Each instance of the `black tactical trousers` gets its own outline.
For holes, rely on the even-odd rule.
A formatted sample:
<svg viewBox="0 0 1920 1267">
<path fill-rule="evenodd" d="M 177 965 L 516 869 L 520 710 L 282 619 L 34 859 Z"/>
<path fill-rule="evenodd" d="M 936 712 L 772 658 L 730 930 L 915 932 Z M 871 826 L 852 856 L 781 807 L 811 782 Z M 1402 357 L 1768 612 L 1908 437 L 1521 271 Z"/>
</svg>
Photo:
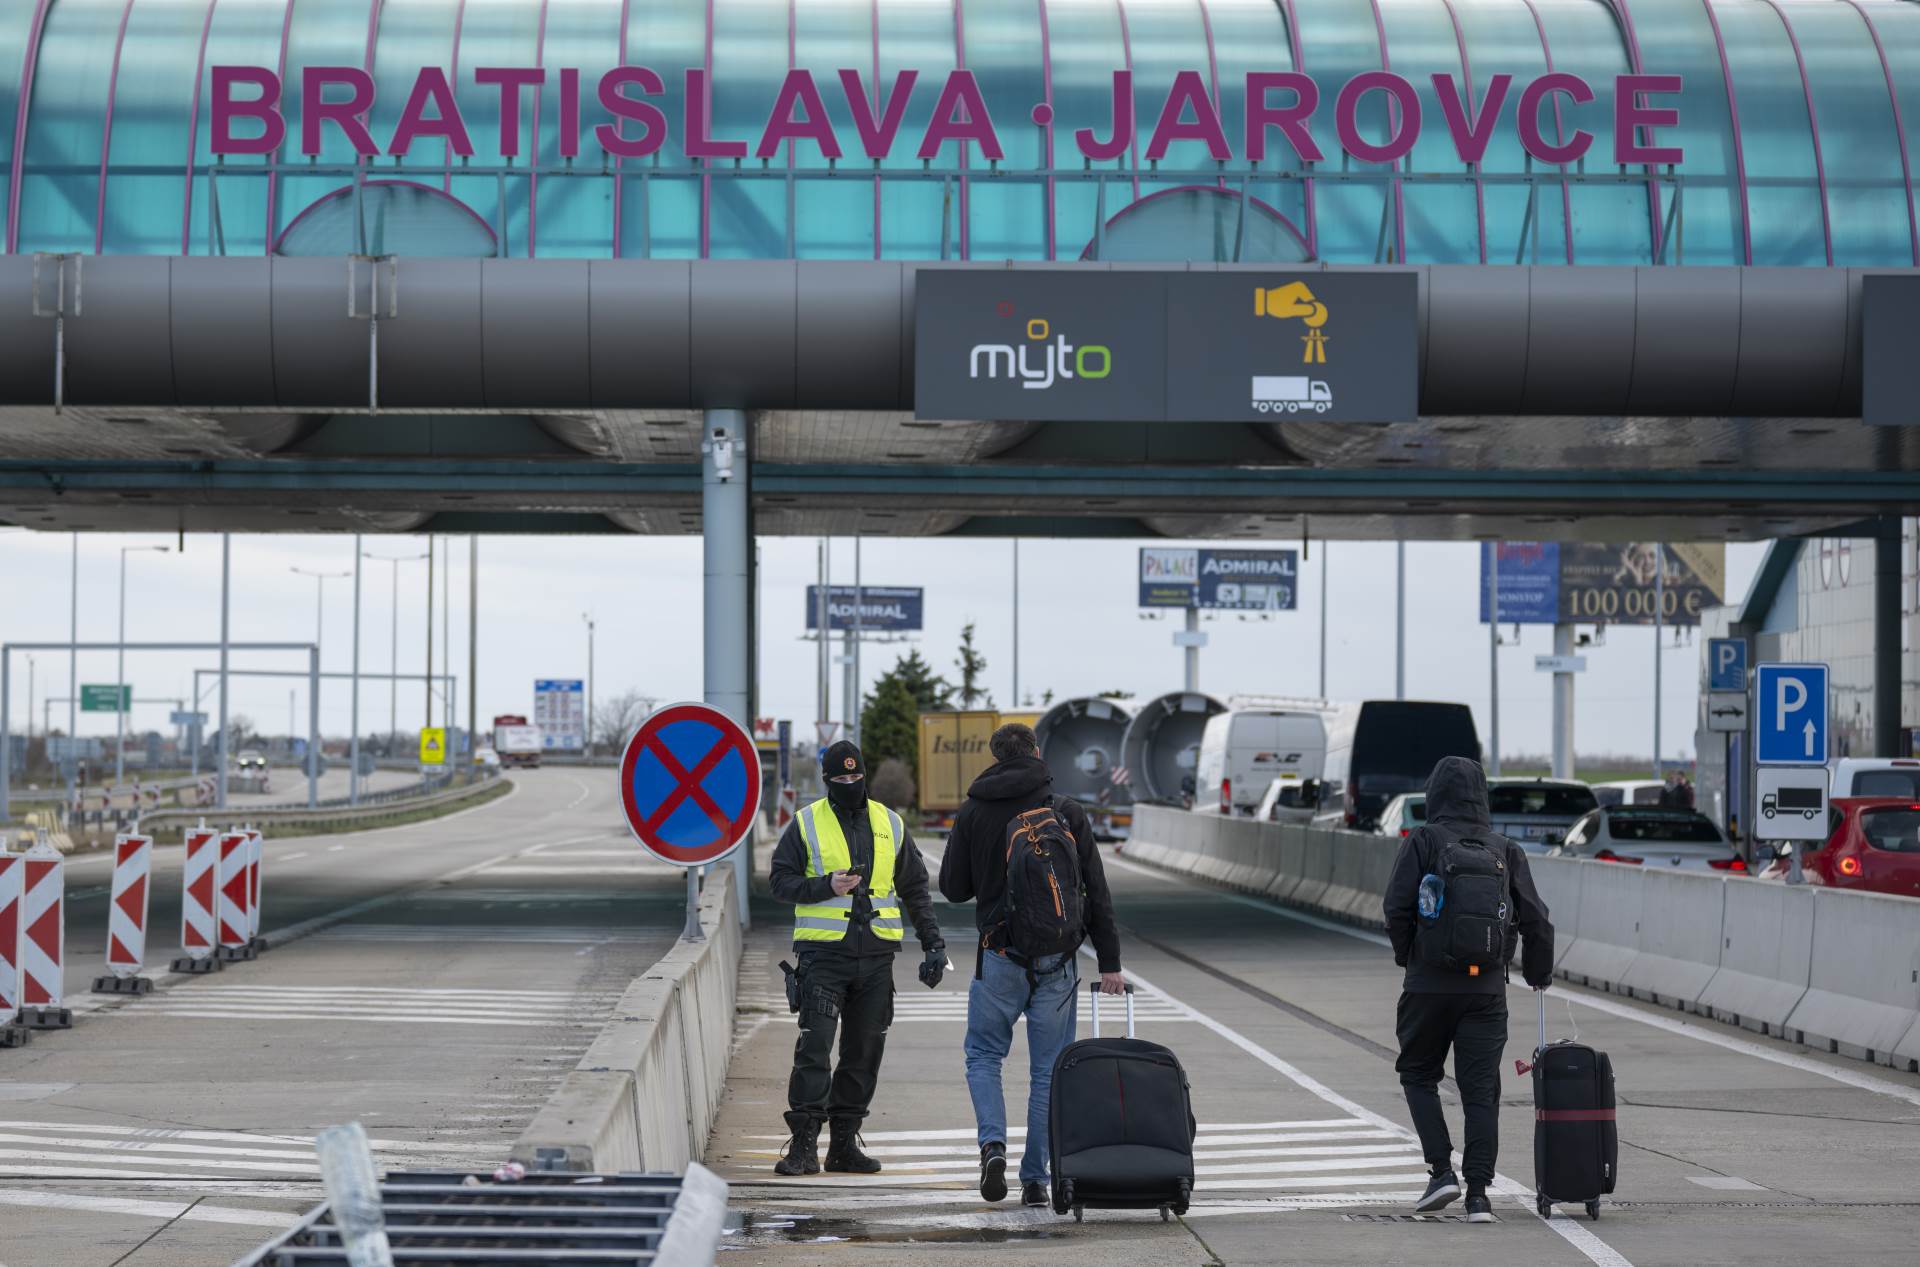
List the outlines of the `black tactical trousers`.
<svg viewBox="0 0 1920 1267">
<path fill-rule="evenodd" d="M 800 952 L 802 1004 L 788 1095 L 790 1110 L 828 1119 L 864 1119 L 875 1092 L 888 1029 L 893 1017 L 893 954 L 853 956 L 827 948 Z M 838 1068 L 830 1067 L 836 1026 L 840 1034 Z"/>
<path fill-rule="evenodd" d="M 1438 1091 L 1449 1047 L 1453 1050 L 1455 1078 L 1462 1099 L 1465 1133 L 1462 1171 L 1469 1187 L 1485 1187 L 1492 1182 L 1496 1167 L 1501 1060 L 1509 1029 L 1505 993 L 1443 994 L 1403 993 L 1398 1006 L 1396 1030 L 1401 1052 L 1395 1065 L 1428 1165 L 1450 1166 L 1452 1144 Z"/>
</svg>

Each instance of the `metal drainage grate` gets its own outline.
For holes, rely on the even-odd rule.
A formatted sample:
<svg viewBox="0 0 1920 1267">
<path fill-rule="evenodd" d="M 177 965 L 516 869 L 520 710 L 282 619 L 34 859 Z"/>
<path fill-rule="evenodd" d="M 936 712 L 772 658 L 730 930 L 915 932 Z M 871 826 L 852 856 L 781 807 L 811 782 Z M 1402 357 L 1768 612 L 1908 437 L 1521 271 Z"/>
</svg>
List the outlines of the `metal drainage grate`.
<svg viewBox="0 0 1920 1267">
<path fill-rule="evenodd" d="M 682 1207 L 683 1180 L 680 1176 L 534 1173 L 517 1182 L 497 1182 L 461 1171 L 391 1172 L 380 1186 L 385 1221 L 396 1267 L 462 1263 L 502 1267 L 638 1267 L 667 1262 L 660 1254 L 677 1212 L 692 1218 L 694 1208 L 711 1203 L 711 1192 L 693 1193 L 702 1180 L 683 1183 L 690 1197 Z M 323 1203 L 307 1214 L 293 1230 L 240 1262 L 236 1267 L 305 1267 L 349 1262 L 329 1206 Z M 724 1185 L 696 1168 L 704 1181 L 719 1187 L 724 1210 Z"/>
</svg>

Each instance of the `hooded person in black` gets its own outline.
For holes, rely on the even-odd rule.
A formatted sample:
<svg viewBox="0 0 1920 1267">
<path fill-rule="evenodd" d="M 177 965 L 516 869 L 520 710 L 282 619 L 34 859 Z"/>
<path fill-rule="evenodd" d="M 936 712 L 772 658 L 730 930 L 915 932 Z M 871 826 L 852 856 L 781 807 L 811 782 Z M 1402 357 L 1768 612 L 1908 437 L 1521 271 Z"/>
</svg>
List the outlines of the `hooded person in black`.
<svg viewBox="0 0 1920 1267">
<path fill-rule="evenodd" d="M 911 924 L 924 954 L 918 977 L 929 989 L 937 987 L 946 968 L 945 945 L 933 910 L 927 868 L 904 823 L 888 809 L 882 817 L 893 842 L 891 894 L 875 894 L 875 805 L 870 807 L 863 758 L 857 745 L 843 740 L 828 747 L 821 757 L 826 796 L 802 810 L 784 831 L 772 857 L 769 884 L 774 899 L 799 908 L 844 906 L 843 925 L 825 938 L 801 936 L 806 922 L 797 918 L 795 942 L 800 1030 L 788 1087 L 790 1144 L 775 1168 L 782 1176 L 818 1173 L 817 1138 L 823 1120 L 830 1124 L 831 1141 L 824 1167 L 831 1172 L 876 1173 L 882 1166 L 859 1149 L 857 1131 L 875 1094 L 886 1035 L 893 1015 L 893 968 L 904 938 L 900 921 L 879 913 L 896 906 Z M 829 830 L 821 816 L 829 813 L 846 848 L 844 867 L 828 859 L 820 842 Z M 839 1067 L 831 1067 L 836 1023 L 839 1033 Z M 803 817 L 812 823 L 816 841 L 808 841 Z M 820 855 L 823 868 L 810 865 Z"/>
<path fill-rule="evenodd" d="M 1006 904 L 1010 825 L 1016 817 L 1049 808 L 1073 841 L 1086 937 L 1094 945 L 1103 993 L 1118 994 L 1124 989 L 1113 906 L 1090 822 L 1083 808 L 1071 799 L 1052 794 L 1052 775 L 1039 756 L 1033 730 L 1012 722 L 993 733 L 989 747 L 997 763 L 975 778 L 954 823 L 941 864 L 940 890 L 952 902 L 974 901 L 981 940 L 969 993 L 966 1070 L 981 1152 L 981 1194 L 993 1202 L 1006 1197 L 1007 1127 L 1001 1072 L 1016 1021 L 1025 1018 L 1030 1064 L 1028 1131 L 1019 1173 L 1023 1205 L 1039 1206 L 1047 1203 L 1047 1126 L 1053 1062 L 1075 1033 L 1078 976 L 1075 950 L 1023 959 L 1008 941 Z"/>
<path fill-rule="evenodd" d="M 1522 974 L 1530 987 L 1540 991 L 1551 985 L 1554 935 L 1547 908 L 1536 891 L 1524 851 L 1490 829 L 1486 779 L 1478 762 L 1451 755 L 1440 760 L 1427 781 L 1425 823 L 1403 841 L 1384 895 L 1384 914 L 1396 964 L 1406 968 L 1395 1028 L 1401 1049 L 1396 1068 L 1431 1171 L 1431 1184 L 1415 1208 L 1420 1213 L 1441 1210 L 1461 1194 L 1451 1163 L 1452 1144 L 1438 1093 L 1448 1049 L 1452 1048 L 1465 1121 L 1464 1168 L 1469 1222 L 1493 1221 L 1486 1190 L 1495 1173 L 1500 1085 L 1499 1067 L 1507 1037 L 1506 973 L 1473 974 L 1428 963 L 1416 950 L 1421 880 L 1435 871 L 1444 845 L 1463 840 L 1479 840 L 1504 864 L 1511 917 L 1504 956 L 1511 965 L 1515 931 L 1524 942 Z"/>
</svg>

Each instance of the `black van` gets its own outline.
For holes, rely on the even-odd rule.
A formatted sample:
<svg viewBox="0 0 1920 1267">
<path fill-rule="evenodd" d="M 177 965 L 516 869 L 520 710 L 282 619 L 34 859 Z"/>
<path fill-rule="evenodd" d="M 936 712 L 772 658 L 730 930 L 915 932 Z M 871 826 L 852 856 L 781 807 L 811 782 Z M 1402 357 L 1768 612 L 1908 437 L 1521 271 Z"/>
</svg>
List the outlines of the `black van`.
<svg viewBox="0 0 1920 1267">
<path fill-rule="evenodd" d="M 1333 705 L 1327 716 L 1327 750 L 1313 825 L 1372 832 L 1387 802 L 1400 793 L 1424 790 L 1428 776 L 1442 756 L 1460 756 L 1480 761 L 1481 748 L 1471 709 L 1460 703 L 1371 700 L 1356 704 Z"/>
</svg>

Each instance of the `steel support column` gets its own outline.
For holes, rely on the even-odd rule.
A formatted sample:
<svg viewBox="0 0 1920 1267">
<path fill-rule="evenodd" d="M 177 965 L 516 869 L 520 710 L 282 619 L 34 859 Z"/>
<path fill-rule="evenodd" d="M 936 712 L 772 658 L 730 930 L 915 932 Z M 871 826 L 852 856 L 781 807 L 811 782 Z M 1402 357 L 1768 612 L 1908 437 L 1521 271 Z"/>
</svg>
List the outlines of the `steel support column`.
<svg viewBox="0 0 1920 1267">
<path fill-rule="evenodd" d="M 1574 779 L 1574 728 L 1575 674 L 1568 671 L 1556 671 L 1552 677 L 1552 776 L 1557 779 Z M 1556 657 L 1571 657 L 1575 650 L 1575 627 L 1570 623 L 1556 623 L 1553 629 L 1553 652 Z"/>
<path fill-rule="evenodd" d="M 1901 718 L 1903 658 L 1901 628 L 1902 610 L 1901 521 L 1887 516 L 1878 521 L 1874 544 L 1873 755 L 1890 758 L 1901 755 Z"/>
<path fill-rule="evenodd" d="M 703 607 L 703 698 L 706 703 L 724 712 L 751 732 L 752 660 L 752 559 L 753 539 L 748 471 L 748 422 L 743 410 L 708 410 L 705 415 L 702 454 Z M 735 878 L 741 924 L 749 921 L 749 884 L 752 867 L 751 838 L 734 854 Z"/>
</svg>

